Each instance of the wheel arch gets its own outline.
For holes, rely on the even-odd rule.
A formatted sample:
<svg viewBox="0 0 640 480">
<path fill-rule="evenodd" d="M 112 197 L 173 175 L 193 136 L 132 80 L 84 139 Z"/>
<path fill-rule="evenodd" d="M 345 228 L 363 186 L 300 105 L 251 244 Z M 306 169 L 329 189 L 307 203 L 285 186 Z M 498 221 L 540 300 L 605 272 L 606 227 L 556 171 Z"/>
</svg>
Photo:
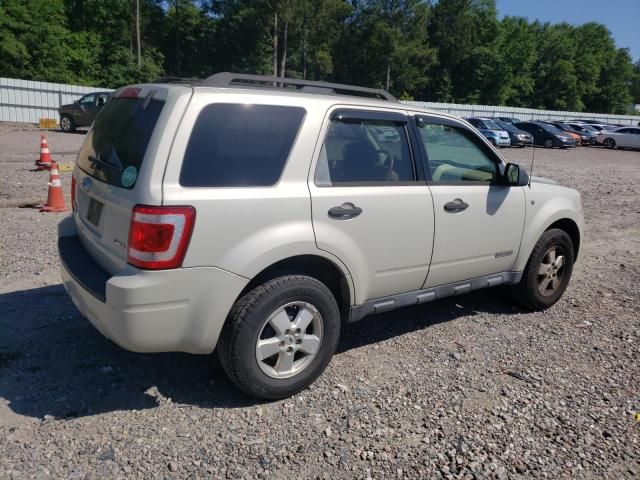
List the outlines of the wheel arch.
<svg viewBox="0 0 640 480">
<path fill-rule="evenodd" d="M 563 218 L 554 222 L 545 229 L 545 231 L 553 229 L 559 229 L 564 231 L 568 234 L 571 239 L 573 245 L 574 251 L 574 261 L 577 260 L 581 244 L 581 237 L 580 230 L 576 222 L 569 218 Z"/>
<path fill-rule="evenodd" d="M 354 289 L 351 277 L 344 267 L 325 257 L 314 254 L 301 254 L 281 259 L 263 269 L 255 275 L 251 279 L 238 296 L 238 299 L 257 286 L 279 276 L 295 274 L 300 275 L 306 275 L 316 279 L 324 284 L 330 289 L 339 305 L 342 316 L 347 315 L 354 298 Z"/>
</svg>

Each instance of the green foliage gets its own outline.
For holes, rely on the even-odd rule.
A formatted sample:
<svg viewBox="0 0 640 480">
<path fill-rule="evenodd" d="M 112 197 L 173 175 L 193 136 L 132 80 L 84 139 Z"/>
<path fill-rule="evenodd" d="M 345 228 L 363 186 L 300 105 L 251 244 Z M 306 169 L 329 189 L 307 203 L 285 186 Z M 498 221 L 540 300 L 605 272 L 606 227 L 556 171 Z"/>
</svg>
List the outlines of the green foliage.
<svg viewBox="0 0 640 480">
<path fill-rule="evenodd" d="M 640 103 L 640 62 L 633 64 L 627 50 L 617 48 L 608 28 L 596 22 L 580 25 L 535 23 L 519 17 L 498 18 L 495 0 L 63 0 L 0 0 L 0 76 L 111 87 L 150 80 L 163 75 L 202 77 L 220 71 L 273 74 L 274 70 L 292 77 L 342 82 L 387 89 L 400 98 L 465 103 L 476 103 L 599 112 L 624 113 L 631 102 Z M 136 2 L 140 3 L 141 60 L 137 59 Z"/>
</svg>

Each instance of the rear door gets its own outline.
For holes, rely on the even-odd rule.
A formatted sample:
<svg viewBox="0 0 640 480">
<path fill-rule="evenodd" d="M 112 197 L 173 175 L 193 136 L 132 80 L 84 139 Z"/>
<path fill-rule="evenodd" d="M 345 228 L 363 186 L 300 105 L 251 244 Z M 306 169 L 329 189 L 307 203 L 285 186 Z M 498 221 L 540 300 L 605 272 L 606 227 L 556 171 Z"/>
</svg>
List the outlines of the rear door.
<svg viewBox="0 0 640 480">
<path fill-rule="evenodd" d="M 525 215 L 525 197 L 523 188 L 504 185 L 500 180 L 501 160 L 489 146 L 474 132 L 459 122 L 449 119 L 426 116 L 416 116 L 416 125 L 420 136 L 429 188 L 433 197 L 435 224 L 435 234 L 431 264 L 424 288 L 442 285 L 496 273 L 506 272 L 512 269 L 518 254 L 523 231 Z"/>
<path fill-rule="evenodd" d="M 324 125 L 321 148 L 309 179 L 312 202 L 312 219 L 318 247 L 336 256 L 345 263 L 354 279 L 357 303 L 385 296 L 419 289 L 426 278 L 432 248 L 434 220 L 431 196 L 424 182 L 419 180 L 412 150 L 407 116 L 402 113 L 347 109 L 334 109 Z"/>
<path fill-rule="evenodd" d="M 107 271 L 114 273 L 122 269 L 127 263 L 127 246 L 131 213 L 136 204 L 160 205 L 162 201 L 161 183 L 167 154 L 173 135 L 161 135 L 163 131 L 174 132 L 168 125 L 176 125 L 175 117 L 179 118 L 180 109 L 185 107 L 191 90 L 184 87 L 173 87 L 173 96 L 166 87 L 157 85 L 122 88 L 103 109 L 86 137 L 78 156 L 74 176 L 76 183 L 74 216 L 81 242 L 89 252 Z M 171 118 L 171 109 L 177 114 Z M 187 95 L 186 101 L 181 96 Z"/>
</svg>

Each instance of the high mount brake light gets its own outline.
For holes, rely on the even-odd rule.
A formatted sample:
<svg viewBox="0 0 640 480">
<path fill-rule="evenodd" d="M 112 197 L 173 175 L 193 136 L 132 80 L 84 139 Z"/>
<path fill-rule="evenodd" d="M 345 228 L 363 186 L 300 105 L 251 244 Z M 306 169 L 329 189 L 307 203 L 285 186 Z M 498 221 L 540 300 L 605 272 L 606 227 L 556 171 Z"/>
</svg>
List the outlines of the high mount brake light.
<svg viewBox="0 0 640 480">
<path fill-rule="evenodd" d="M 141 88 L 127 88 L 118 94 L 118 98 L 138 98 L 141 91 Z"/>
<path fill-rule="evenodd" d="M 160 207 L 136 205 L 133 210 L 131 218 L 128 245 L 128 262 L 138 268 L 151 270 L 162 269 L 173 269 L 181 266 L 184 258 L 193 229 L 195 217 L 195 208 L 188 206 L 174 206 Z"/>
</svg>

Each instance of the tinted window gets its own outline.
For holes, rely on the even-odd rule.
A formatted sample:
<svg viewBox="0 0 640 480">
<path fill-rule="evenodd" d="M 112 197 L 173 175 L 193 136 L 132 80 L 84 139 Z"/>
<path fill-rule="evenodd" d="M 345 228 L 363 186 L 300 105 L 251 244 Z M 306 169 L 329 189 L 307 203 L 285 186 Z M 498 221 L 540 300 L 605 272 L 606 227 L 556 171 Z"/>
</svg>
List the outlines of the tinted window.
<svg viewBox="0 0 640 480">
<path fill-rule="evenodd" d="M 234 104 L 212 104 L 205 107 L 198 116 L 190 137 L 180 173 L 180 185 L 192 187 L 217 187 L 272 186 L 279 180 L 306 111 L 298 107 Z"/>
<path fill-rule="evenodd" d="M 331 123 L 319 157 L 315 180 L 317 185 L 322 186 L 351 183 L 390 183 L 404 181 L 411 181 L 415 179 L 412 159 L 404 123 L 385 120 L 334 119 Z"/>
<path fill-rule="evenodd" d="M 82 146 L 78 158 L 78 166 L 87 173 L 96 178 L 116 186 L 130 188 L 134 186 L 150 139 L 161 111 L 164 105 L 164 101 L 146 98 L 116 98 L 106 104 L 96 119 Z"/>
<path fill-rule="evenodd" d="M 428 160 L 425 169 L 429 171 L 433 182 L 460 181 L 491 182 L 496 178 L 497 166 L 483 149 L 478 139 L 468 130 L 447 125 L 434 123 L 419 123 L 419 129 L 422 141 L 426 149 Z"/>
</svg>

